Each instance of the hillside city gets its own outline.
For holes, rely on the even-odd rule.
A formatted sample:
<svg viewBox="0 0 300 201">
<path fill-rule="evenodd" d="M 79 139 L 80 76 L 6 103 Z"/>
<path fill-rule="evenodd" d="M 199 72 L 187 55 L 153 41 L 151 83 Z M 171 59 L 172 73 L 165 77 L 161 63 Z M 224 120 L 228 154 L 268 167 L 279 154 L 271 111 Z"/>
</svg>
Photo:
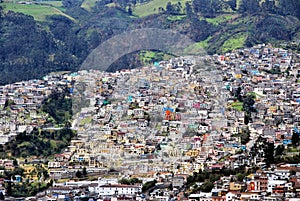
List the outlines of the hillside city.
<svg viewBox="0 0 300 201">
<path fill-rule="evenodd" d="M 24 199 L 29 200 L 145 200 L 232 201 L 236 200 L 291 201 L 300 200 L 300 157 L 299 153 L 300 117 L 300 55 L 292 51 L 263 44 L 250 48 L 238 49 L 222 55 L 192 56 L 179 57 L 157 62 L 145 67 L 114 72 L 103 72 L 95 70 L 72 72 L 52 73 L 42 78 L 0 86 L 0 140 L 2 152 L 13 149 L 13 154 L 1 154 L 0 167 L 0 196 L 8 200 Z M 58 93 L 66 93 L 65 99 L 72 101 L 72 110 L 62 114 L 64 119 L 60 121 L 45 109 L 41 110 L 48 99 Z M 31 151 L 41 149 L 46 151 L 50 146 L 49 157 L 33 157 L 22 151 L 31 142 L 22 142 L 22 146 L 10 143 L 33 136 L 43 139 L 43 134 L 52 135 L 51 140 L 44 140 L 34 145 Z M 66 147 L 56 145 L 61 138 L 68 142 Z M 28 190 L 26 195 L 13 193 L 24 188 Z M 66 132 L 75 132 L 74 136 Z"/>
</svg>

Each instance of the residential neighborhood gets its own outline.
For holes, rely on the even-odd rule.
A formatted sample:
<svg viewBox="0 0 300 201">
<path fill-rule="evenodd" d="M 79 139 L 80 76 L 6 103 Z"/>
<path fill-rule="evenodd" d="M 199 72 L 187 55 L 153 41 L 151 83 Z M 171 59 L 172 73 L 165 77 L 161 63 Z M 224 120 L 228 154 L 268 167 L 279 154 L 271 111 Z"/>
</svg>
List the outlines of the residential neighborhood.
<svg viewBox="0 0 300 201">
<path fill-rule="evenodd" d="M 102 72 L 95 70 L 51 74 L 40 80 L 32 80 L 0 86 L 0 144 L 5 145 L 25 131 L 28 135 L 36 128 L 44 130 L 62 129 L 63 125 L 55 125 L 51 115 L 39 109 L 50 94 L 68 89 L 68 98 L 72 100 L 72 121 L 68 127 L 77 133 L 66 148 L 46 160 L 39 158 L 4 158 L 0 160 L 1 171 L 13 171 L 16 167 L 24 169 L 23 175 L 13 175 L 9 181 L 0 178 L 0 191 L 7 196 L 7 183 L 16 183 L 25 181 L 46 181 L 49 186 L 30 199 L 37 200 L 147 200 L 232 201 L 236 200 L 293 201 L 300 200 L 300 157 L 299 153 L 300 117 L 300 55 L 292 51 L 263 44 L 251 48 L 239 49 L 223 55 L 191 56 L 173 58 L 167 61 L 159 61 L 145 67 L 134 69 L 126 69 L 115 72 Z"/>
</svg>

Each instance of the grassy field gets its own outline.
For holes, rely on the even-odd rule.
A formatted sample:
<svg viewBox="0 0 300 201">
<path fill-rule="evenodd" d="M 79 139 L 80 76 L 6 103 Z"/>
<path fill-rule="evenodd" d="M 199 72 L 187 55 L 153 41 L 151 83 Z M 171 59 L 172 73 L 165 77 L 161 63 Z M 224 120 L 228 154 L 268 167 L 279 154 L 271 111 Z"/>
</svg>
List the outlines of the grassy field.
<svg viewBox="0 0 300 201">
<path fill-rule="evenodd" d="M 224 14 L 226 15 L 221 15 L 217 17 L 213 18 L 202 18 L 204 19 L 208 22 L 215 25 L 218 25 L 224 22 L 226 22 L 234 17 L 231 13 L 231 15 L 226 14 L 228 15 Z"/>
<path fill-rule="evenodd" d="M 83 8 L 88 11 L 91 11 L 92 9 L 92 7 L 94 7 L 97 0 L 84 0 L 81 6 Z"/>
<path fill-rule="evenodd" d="M 188 47 L 184 50 L 186 54 L 196 54 L 203 53 L 204 50 L 205 52 L 205 49 L 208 45 L 208 43 L 211 38 L 212 37 L 208 37 L 206 40 L 199 42 L 197 42 Z"/>
<path fill-rule="evenodd" d="M 186 15 L 179 15 L 177 16 L 169 16 L 166 18 L 170 21 L 180 21 L 186 17 Z"/>
<path fill-rule="evenodd" d="M 153 62 L 161 60 L 167 60 L 171 58 L 172 56 L 168 54 L 167 53 L 154 51 L 144 50 L 139 53 L 139 59 L 145 64 L 153 63 Z"/>
<path fill-rule="evenodd" d="M 225 42 L 222 46 L 222 52 L 226 52 L 230 50 L 241 48 L 243 47 L 245 42 L 247 38 L 247 35 L 244 33 L 239 33 L 235 35 L 234 35 L 227 40 Z"/>
<path fill-rule="evenodd" d="M 39 3 L 47 5 L 51 5 L 52 7 L 56 8 L 61 11 L 64 12 L 65 12 L 66 9 L 62 7 L 62 1 L 43 1 L 39 2 Z"/>
<path fill-rule="evenodd" d="M 185 8 L 185 4 L 186 2 L 190 2 L 190 0 L 171 0 L 167 1 L 159 0 L 153 0 L 153 1 L 146 3 L 141 4 L 137 4 L 133 9 L 133 14 L 139 17 L 141 17 L 150 16 L 148 15 L 159 13 L 159 7 L 166 9 L 166 6 L 168 2 L 171 2 L 173 4 L 177 4 L 175 3 L 180 2 L 182 6 L 182 10 L 186 9 Z"/>
<path fill-rule="evenodd" d="M 232 108 L 239 111 L 242 111 L 243 107 L 243 102 L 233 102 L 231 105 Z"/>
<path fill-rule="evenodd" d="M 61 5 L 58 1 L 46 1 L 48 2 L 43 2 L 48 4 L 50 5 L 40 4 L 25 4 L 5 3 L 1 4 L 4 6 L 4 10 L 9 11 L 7 10 L 11 10 L 15 12 L 19 12 L 24 14 L 33 16 L 36 21 L 45 21 L 47 16 L 54 15 L 62 15 L 67 17 L 70 19 L 75 20 L 75 19 L 64 13 L 63 13 Z"/>
</svg>

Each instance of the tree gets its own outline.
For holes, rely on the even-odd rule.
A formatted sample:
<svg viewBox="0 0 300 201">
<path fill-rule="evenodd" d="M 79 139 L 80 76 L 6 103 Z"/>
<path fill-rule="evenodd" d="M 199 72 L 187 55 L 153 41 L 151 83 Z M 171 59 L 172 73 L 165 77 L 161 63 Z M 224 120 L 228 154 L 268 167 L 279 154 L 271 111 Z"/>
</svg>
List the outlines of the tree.
<svg viewBox="0 0 300 201">
<path fill-rule="evenodd" d="M 15 105 L 15 102 L 14 101 L 10 99 L 6 99 L 4 106 L 4 108 L 11 107 L 9 106 Z"/>
<path fill-rule="evenodd" d="M 194 14 L 193 11 L 191 4 L 188 2 L 186 2 L 185 5 L 185 10 L 188 18 L 192 18 L 190 17 Z"/>
<path fill-rule="evenodd" d="M 166 12 L 171 14 L 174 13 L 175 10 L 174 7 L 171 2 L 168 2 L 166 6 Z"/>
<path fill-rule="evenodd" d="M 93 30 L 89 36 L 89 44 L 92 49 L 96 48 L 100 43 L 100 37 L 99 33 L 95 30 Z"/>
<path fill-rule="evenodd" d="M 122 178 L 123 179 L 119 180 L 119 183 L 122 184 L 130 185 L 131 184 L 129 180 L 130 179 Z"/>
<path fill-rule="evenodd" d="M 12 182 L 9 180 L 6 184 L 5 186 L 6 192 L 6 193 L 9 197 L 12 193 Z"/>
<path fill-rule="evenodd" d="M 228 1 L 227 2 L 227 3 L 230 7 L 232 10 L 236 10 L 237 8 L 237 1 L 235 0 L 230 0 Z"/>
<path fill-rule="evenodd" d="M 279 5 L 280 11 L 283 13 L 281 14 L 287 15 L 291 15 L 296 16 L 299 20 L 300 18 L 300 1 L 298 0 L 281 0 L 279 1 Z"/>
<path fill-rule="evenodd" d="M 283 153 L 284 149 L 284 145 L 278 145 L 275 150 L 275 156 L 281 156 Z"/>
<path fill-rule="evenodd" d="M 13 164 L 16 168 L 18 166 L 18 162 L 15 158 L 13 161 Z"/>
<path fill-rule="evenodd" d="M 268 166 L 273 163 L 274 163 L 274 143 L 272 143 L 268 142 L 265 146 L 266 146 L 264 149 L 265 157 L 265 161 Z"/>
<path fill-rule="evenodd" d="M 240 86 L 234 91 L 234 95 L 238 100 L 239 101 L 241 102 L 242 100 L 241 92 L 242 90 Z"/>
<path fill-rule="evenodd" d="M 87 170 L 85 166 L 82 171 L 83 176 L 86 177 L 87 175 Z"/>
<path fill-rule="evenodd" d="M 227 5 L 225 4 L 221 4 L 223 3 L 219 0 L 214 0 L 212 1 L 211 2 L 211 9 L 212 13 L 217 13 L 222 12 L 223 6 L 223 5 Z"/>
<path fill-rule="evenodd" d="M 269 12 L 274 12 L 278 9 L 277 8 L 275 4 L 275 1 L 273 0 L 265 0 L 262 4 L 262 9 Z"/>
<path fill-rule="evenodd" d="M 129 6 L 128 9 L 128 14 L 131 15 L 133 14 L 133 11 L 131 6 Z"/>
<path fill-rule="evenodd" d="M 239 11 L 239 12 L 244 13 L 248 13 L 252 14 L 257 12 L 261 10 L 260 9 L 259 0 L 242 0 L 240 4 Z"/>
<path fill-rule="evenodd" d="M 67 8 L 78 7 L 81 5 L 83 0 L 64 0 L 62 1 L 63 7 Z"/>
<path fill-rule="evenodd" d="M 143 185 L 142 190 L 142 192 L 144 192 L 155 186 L 155 184 L 158 182 L 155 180 L 147 182 Z"/>
<path fill-rule="evenodd" d="M 204 192 L 211 192 L 212 188 L 213 190 L 214 184 L 210 181 L 206 181 L 208 182 L 204 182 L 200 187 L 200 190 Z"/>
<path fill-rule="evenodd" d="M 292 137 L 291 142 L 292 140 L 292 145 L 294 146 L 298 146 L 299 144 L 299 133 L 298 133 L 294 131 L 293 132 Z"/>
<path fill-rule="evenodd" d="M 244 127 L 239 135 L 241 142 L 241 144 L 245 145 L 246 144 L 249 142 L 250 138 L 250 131 L 248 127 L 245 128 Z"/>
<path fill-rule="evenodd" d="M 2 191 L 0 191 L 0 201 L 6 200 L 5 199 L 4 195 Z"/>
<path fill-rule="evenodd" d="M 247 94 L 247 95 L 243 100 L 243 109 L 245 112 L 245 122 L 246 126 L 249 120 L 250 122 L 251 118 L 251 113 L 256 111 L 254 107 L 253 106 L 255 103 L 254 96 L 251 94 Z"/>
<path fill-rule="evenodd" d="M 242 182 L 244 179 L 245 175 L 241 173 L 239 173 L 236 175 L 237 181 Z"/>
<path fill-rule="evenodd" d="M 135 5 L 136 7 L 137 1 L 137 0 L 131 0 L 131 1 L 134 7 Z"/>
<path fill-rule="evenodd" d="M 0 6 L 0 19 L 2 16 L 3 8 L 4 7 Z M 2 3 L 2 0 L 0 0 L 0 3 Z"/>
<path fill-rule="evenodd" d="M 193 3 L 194 10 L 196 13 L 200 13 L 205 15 L 208 14 L 212 13 L 211 2 L 210 0 L 194 0 Z"/>
<path fill-rule="evenodd" d="M 75 174 L 77 178 L 81 178 L 83 174 L 82 173 L 80 170 L 77 170 L 76 174 Z"/>
</svg>

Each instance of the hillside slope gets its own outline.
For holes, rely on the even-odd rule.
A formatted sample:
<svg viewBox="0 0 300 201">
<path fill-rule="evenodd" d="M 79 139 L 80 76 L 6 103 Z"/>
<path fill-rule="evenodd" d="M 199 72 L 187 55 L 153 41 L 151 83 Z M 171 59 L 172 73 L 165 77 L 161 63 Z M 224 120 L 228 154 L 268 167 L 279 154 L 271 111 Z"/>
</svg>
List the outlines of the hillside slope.
<svg viewBox="0 0 300 201">
<path fill-rule="evenodd" d="M 41 3 L 32 5 L 19 5 L 6 2 L 0 3 L 1 13 L 0 23 L 1 27 L 0 38 L 0 70 L 4 73 L 0 74 L 0 82 L 4 83 L 41 76 L 48 72 L 59 70 L 74 70 L 79 69 L 81 64 L 89 53 L 101 43 L 119 34 L 141 28 L 155 28 L 172 30 L 187 36 L 196 42 L 192 48 L 194 53 L 203 48 L 209 53 L 223 53 L 233 49 L 260 43 L 270 43 L 279 44 L 283 42 L 295 41 L 299 40 L 300 24 L 300 0 L 279 0 L 275 1 L 267 0 L 263 1 L 255 0 L 172 0 L 168 1 L 148 0 L 101 0 L 97 1 L 79 0 L 63 0 L 61 1 L 45 1 Z M 124 56 L 118 60 L 112 65 L 111 69 L 115 69 L 127 67 L 133 68 L 147 62 L 151 62 L 165 57 L 162 54 L 148 53 L 138 51 Z M 22 12 L 27 15 L 18 14 L 10 11 Z M 20 6 L 27 6 L 23 11 Z M 145 57 L 152 54 L 151 59 Z"/>
</svg>

